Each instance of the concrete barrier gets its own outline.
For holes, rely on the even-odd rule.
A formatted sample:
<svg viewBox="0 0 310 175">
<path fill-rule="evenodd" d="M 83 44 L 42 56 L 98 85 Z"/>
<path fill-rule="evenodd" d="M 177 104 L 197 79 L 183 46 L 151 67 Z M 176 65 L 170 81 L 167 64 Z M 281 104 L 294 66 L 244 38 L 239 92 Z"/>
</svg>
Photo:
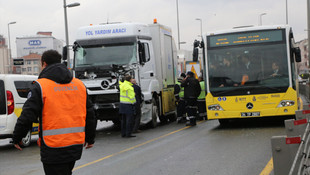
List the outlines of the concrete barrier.
<svg viewBox="0 0 310 175">
<path fill-rule="evenodd" d="M 272 152 L 274 169 L 274 175 L 285 175 L 289 174 L 290 170 L 297 152 L 299 145 L 300 144 L 296 142 L 296 143 L 291 140 L 289 144 L 287 144 L 287 136 L 273 136 L 271 139 Z"/>
</svg>

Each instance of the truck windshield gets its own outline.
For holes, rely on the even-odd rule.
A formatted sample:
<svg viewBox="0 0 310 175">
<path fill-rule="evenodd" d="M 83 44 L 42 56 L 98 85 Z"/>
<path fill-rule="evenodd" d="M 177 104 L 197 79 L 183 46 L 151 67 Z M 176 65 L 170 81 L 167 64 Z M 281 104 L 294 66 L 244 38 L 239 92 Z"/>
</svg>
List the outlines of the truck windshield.
<svg viewBox="0 0 310 175">
<path fill-rule="evenodd" d="M 208 50 L 208 56 L 207 60 L 208 68 L 208 73 L 209 89 L 213 96 L 225 96 L 270 93 L 285 92 L 289 86 L 289 74 L 286 44 L 282 42 L 283 43 L 272 43 L 250 44 L 236 47 L 236 46 L 219 47 Z"/>
<path fill-rule="evenodd" d="M 120 65 L 137 63 L 137 56 L 136 58 L 137 53 L 136 49 L 137 49 L 136 43 L 119 43 L 117 44 L 110 44 L 98 45 L 82 46 L 78 47 L 75 51 L 75 67 L 99 66 L 115 64 Z"/>
</svg>

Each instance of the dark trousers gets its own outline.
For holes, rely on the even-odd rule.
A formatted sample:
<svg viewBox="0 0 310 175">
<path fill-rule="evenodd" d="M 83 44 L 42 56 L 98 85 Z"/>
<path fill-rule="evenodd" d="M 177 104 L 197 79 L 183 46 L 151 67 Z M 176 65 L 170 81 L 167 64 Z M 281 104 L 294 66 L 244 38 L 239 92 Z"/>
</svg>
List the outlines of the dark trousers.
<svg viewBox="0 0 310 175">
<path fill-rule="evenodd" d="M 206 105 L 205 100 L 198 100 L 197 103 L 198 110 L 199 114 L 199 118 L 202 119 L 205 117 L 206 119 L 207 115 L 206 110 Z"/>
<path fill-rule="evenodd" d="M 197 108 L 197 99 L 195 98 L 187 98 L 186 100 L 185 98 L 186 104 L 186 109 L 188 118 L 189 116 L 190 122 L 192 125 L 196 125 Z"/>
<path fill-rule="evenodd" d="M 72 173 L 72 169 L 74 168 L 75 162 L 74 160 L 73 162 L 57 164 L 49 164 L 43 163 L 43 165 L 44 171 L 46 175 L 71 175 Z"/>
<path fill-rule="evenodd" d="M 185 117 L 186 111 L 186 104 L 184 99 L 180 99 L 178 102 L 177 109 L 177 117 Z"/>
<path fill-rule="evenodd" d="M 134 116 L 133 128 L 132 132 L 137 132 L 138 128 L 139 129 L 141 117 L 141 108 L 139 104 L 135 109 L 137 110 L 135 111 L 136 113 Z"/>
<path fill-rule="evenodd" d="M 190 117 L 191 116 L 195 116 L 196 118 L 197 112 L 197 99 L 195 98 L 189 98 L 184 100 L 186 100 L 186 111 L 188 116 Z"/>
<path fill-rule="evenodd" d="M 121 133 L 122 137 L 130 136 L 132 132 L 133 118 L 133 114 L 131 114 L 125 113 L 127 114 L 122 114 L 121 127 Z"/>
</svg>

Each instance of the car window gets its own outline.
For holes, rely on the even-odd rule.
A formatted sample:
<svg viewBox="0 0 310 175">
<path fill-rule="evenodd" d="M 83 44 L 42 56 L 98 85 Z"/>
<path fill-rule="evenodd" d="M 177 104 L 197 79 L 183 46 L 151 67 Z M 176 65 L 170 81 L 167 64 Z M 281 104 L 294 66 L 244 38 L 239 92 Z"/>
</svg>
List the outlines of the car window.
<svg viewBox="0 0 310 175">
<path fill-rule="evenodd" d="M 14 82 L 18 95 L 23 98 L 27 98 L 28 93 L 30 90 L 31 85 L 33 81 L 14 81 Z"/>
<path fill-rule="evenodd" d="M 3 80 L 0 80 L 0 114 L 6 114 L 6 99 L 5 95 L 4 82 Z"/>
</svg>

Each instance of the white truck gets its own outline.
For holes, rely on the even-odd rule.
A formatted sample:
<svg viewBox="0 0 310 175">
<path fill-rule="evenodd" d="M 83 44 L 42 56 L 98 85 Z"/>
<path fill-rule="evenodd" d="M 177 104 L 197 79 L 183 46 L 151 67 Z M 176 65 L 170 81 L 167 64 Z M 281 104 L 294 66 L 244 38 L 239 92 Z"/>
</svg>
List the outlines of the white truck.
<svg viewBox="0 0 310 175">
<path fill-rule="evenodd" d="M 155 23 L 146 25 L 137 23 L 117 23 L 115 24 L 106 24 L 82 27 L 78 29 L 76 40 L 73 45 L 74 57 L 72 70 L 75 77 L 81 79 L 87 88 L 90 97 L 94 105 L 97 119 L 102 121 L 112 120 L 114 124 L 119 124 L 118 105 L 119 107 L 119 94 L 118 83 L 122 76 L 129 74 L 133 76 L 141 87 L 144 99 L 142 110 L 141 124 L 148 124 L 152 127 L 156 127 L 158 117 L 161 122 L 172 121 L 176 119 L 174 89 L 177 73 L 176 59 L 177 54 L 175 44 L 169 27 Z"/>
</svg>

